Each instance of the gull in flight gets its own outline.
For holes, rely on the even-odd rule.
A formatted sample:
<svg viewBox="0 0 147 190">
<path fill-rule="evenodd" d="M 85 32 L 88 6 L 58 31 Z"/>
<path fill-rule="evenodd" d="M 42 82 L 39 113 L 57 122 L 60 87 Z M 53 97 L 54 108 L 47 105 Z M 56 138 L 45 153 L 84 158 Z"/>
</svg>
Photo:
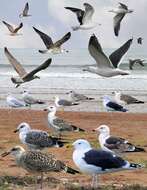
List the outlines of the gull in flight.
<svg viewBox="0 0 147 190">
<path fill-rule="evenodd" d="M 78 29 L 84 30 L 91 29 L 97 26 L 97 25 L 101 25 L 100 24 L 92 22 L 92 17 L 94 13 L 94 9 L 90 4 L 86 3 L 83 4 L 83 5 L 85 8 L 85 10 L 79 9 L 80 8 L 69 7 L 65 7 L 65 9 L 67 9 L 71 11 L 76 14 L 78 21 L 81 24 L 77 26 L 74 26 L 72 27 L 73 31 L 80 30 Z"/>
<path fill-rule="evenodd" d="M 128 40 L 125 44 L 118 49 L 109 56 L 109 58 L 107 57 L 103 51 L 101 46 L 96 36 L 93 34 L 90 38 L 88 47 L 90 55 L 94 58 L 97 64 L 97 66 L 95 67 L 89 67 L 82 70 L 84 71 L 88 71 L 99 75 L 105 77 L 111 77 L 119 75 L 128 75 L 129 73 L 129 72 L 122 70 L 118 68 L 115 68 L 115 65 L 119 65 L 118 64 L 123 56 L 127 51 L 129 49 L 130 45 L 131 44 L 133 39 Z"/>
<path fill-rule="evenodd" d="M 118 36 L 119 34 L 121 23 L 122 20 L 127 13 L 131 13 L 134 11 L 132 9 L 128 9 L 128 8 L 125 4 L 121 3 L 119 3 L 119 7 L 117 9 L 111 10 L 108 12 L 112 12 L 116 14 L 113 19 L 114 30 L 115 36 Z"/>
<path fill-rule="evenodd" d="M 45 53 L 50 52 L 54 54 L 62 53 L 64 52 L 68 53 L 70 51 L 61 48 L 61 47 L 64 43 L 70 39 L 71 35 L 71 33 L 69 32 L 65 34 L 62 38 L 54 43 L 52 40 L 52 38 L 46 34 L 37 29 L 38 28 L 33 27 L 33 28 L 35 31 L 40 37 L 44 43 L 46 47 L 46 50 L 39 50 L 40 53 Z"/>
<path fill-rule="evenodd" d="M 12 36 L 21 35 L 17 33 L 23 26 L 23 23 L 20 23 L 19 26 L 17 26 L 15 27 L 4 21 L 2 21 L 5 26 L 7 27 L 10 32 L 11 37 Z"/>
<path fill-rule="evenodd" d="M 140 65 L 143 66 L 145 65 L 143 63 L 147 60 L 139 59 L 129 59 L 129 69 L 132 70 L 133 70 L 134 63 L 135 64 L 139 63 L 138 64 Z"/>
<path fill-rule="evenodd" d="M 35 69 L 28 73 L 27 73 L 23 67 L 20 62 L 18 62 L 14 56 L 10 53 L 6 47 L 4 48 L 4 52 L 8 60 L 18 74 L 20 76 L 18 77 L 13 77 L 11 78 L 12 82 L 17 86 L 15 87 L 19 87 L 22 83 L 28 82 L 32 80 L 37 78 L 39 79 L 41 78 L 36 75 L 35 74 L 42 70 L 46 69 L 51 63 L 52 59 L 49 59 L 47 60 L 42 64 Z"/>
<path fill-rule="evenodd" d="M 20 18 L 24 17 L 28 17 L 32 15 L 28 14 L 29 10 L 29 6 L 28 1 L 25 5 L 25 6 L 22 12 L 19 16 Z"/>
</svg>

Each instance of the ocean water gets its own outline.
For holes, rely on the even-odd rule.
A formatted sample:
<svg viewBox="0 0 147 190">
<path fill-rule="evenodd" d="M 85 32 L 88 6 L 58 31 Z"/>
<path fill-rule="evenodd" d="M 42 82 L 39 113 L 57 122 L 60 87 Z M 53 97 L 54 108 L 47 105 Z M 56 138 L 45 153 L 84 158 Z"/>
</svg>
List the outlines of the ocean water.
<svg viewBox="0 0 147 190">
<path fill-rule="evenodd" d="M 43 71 L 38 74 L 41 78 L 40 80 L 37 79 L 28 83 L 22 85 L 22 87 L 30 88 L 36 90 L 45 91 L 58 90 L 62 91 L 69 89 L 75 89 L 95 92 L 110 91 L 114 90 L 131 91 L 137 92 L 138 91 L 143 92 L 147 91 L 147 62 L 144 67 L 139 66 L 136 64 L 133 71 L 131 71 L 131 74 L 127 76 L 119 76 L 110 78 L 106 78 L 87 72 L 82 71 L 85 67 L 94 65 L 95 61 L 89 54 L 88 49 L 79 49 L 69 50 L 69 53 L 58 54 L 54 55 L 50 54 L 40 54 L 37 49 L 9 49 L 12 53 L 22 64 L 27 71 L 30 71 L 42 63 L 48 58 L 52 58 L 52 62 L 50 67 Z M 17 76 L 17 74 L 7 60 L 4 54 L 3 49 L 0 49 L 0 73 L 1 77 L 0 81 L 1 89 L 7 88 L 14 88 L 14 84 L 10 80 L 11 76 Z M 145 50 L 142 49 L 140 45 L 137 49 L 131 49 L 125 57 L 120 66 L 123 70 L 129 70 L 128 63 L 128 58 L 138 58 L 145 59 L 147 58 L 147 54 Z M 114 51 L 113 49 L 104 49 L 107 55 Z"/>
</svg>

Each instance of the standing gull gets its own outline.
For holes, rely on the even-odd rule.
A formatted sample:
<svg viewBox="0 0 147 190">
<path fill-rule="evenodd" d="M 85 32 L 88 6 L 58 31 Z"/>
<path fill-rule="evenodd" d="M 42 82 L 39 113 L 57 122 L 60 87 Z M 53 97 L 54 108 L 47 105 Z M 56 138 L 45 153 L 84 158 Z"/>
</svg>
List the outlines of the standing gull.
<svg viewBox="0 0 147 190">
<path fill-rule="evenodd" d="M 95 129 L 96 132 L 97 130 L 100 134 L 98 138 L 99 140 L 100 145 L 103 150 L 113 152 L 117 154 L 125 152 L 143 152 L 146 150 L 142 149 L 144 148 L 138 147 L 130 143 L 125 139 L 119 137 L 111 136 L 110 133 L 110 128 L 106 125 L 100 125 L 99 127 Z"/>
<path fill-rule="evenodd" d="M 71 100 L 75 102 L 82 101 L 90 100 L 94 100 L 94 98 L 88 97 L 82 94 L 80 94 L 72 90 L 72 91 L 67 92 L 66 94 L 68 94 Z"/>
<path fill-rule="evenodd" d="M 46 109 L 43 109 L 46 111 L 47 110 L 49 111 L 48 116 L 48 125 L 49 129 L 50 127 L 60 134 L 61 132 L 66 131 L 80 131 L 84 132 L 85 130 L 71 124 L 56 116 L 56 108 L 55 106 L 51 106 Z"/>
<path fill-rule="evenodd" d="M 67 173 L 73 174 L 80 173 L 76 170 L 75 170 L 68 166 L 63 162 L 59 160 L 57 160 L 53 154 L 49 154 L 43 153 L 39 151 L 28 151 L 24 150 L 24 148 L 20 146 L 15 146 L 8 151 L 3 153 L 1 156 L 4 157 L 10 154 L 13 155 L 18 166 L 23 168 L 29 172 L 32 173 L 36 173 L 41 175 L 41 188 L 39 189 L 43 189 L 43 173 L 46 172 L 59 172 L 63 171 Z"/>
<path fill-rule="evenodd" d="M 99 75 L 105 77 L 111 77 L 119 75 L 127 75 L 130 73 L 128 72 L 114 67 L 113 63 L 118 65 L 119 62 L 122 57 L 126 52 L 128 49 L 128 44 L 126 47 L 125 45 L 123 46 L 122 47 L 123 50 L 119 49 L 119 53 L 115 54 L 116 56 L 115 60 L 113 55 L 112 57 L 111 55 L 111 59 L 107 57 L 103 51 L 101 46 L 99 42 L 98 41 L 97 37 L 93 34 L 90 38 L 89 42 L 89 46 L 88 47 L 90 55 L 94 58 L 97 64 L 97 66 L 95 67 L 89 67 L 82 70 L 84 71 L 88 71 Z M 131 39 L 128 41 L 129 45 L 132 41 L 132 39 Z M 125 47 L 126 49 L 126 50 L 124 49 Z M 112 62 L 111 60 L 112 58 Z"/>
<path fill-rule="evenodd" d="M 20 18 L 24 17 L 28 17 L 32 15 L 28 14 L 29 10 L 29 6 L 28 1 L 25 5 L 25 6 L 22 12 L 19 16 Z"/>
<path fill-rule="evenodd" d="M 107 111 L 114 111 L 127 112 L 128 110 L 124 108 L 123 107 L 122 105 L 118 104 L 110 99 L 109 96 L 104 96 L 103 99 L 103 104 Z"/>
<path fill-rule="evenodd" d="M 98 174 L 102 174 L 120 171 L 126 170 L 130 170 L 142 168 L 143 167 L 139 164 L 133 163 L 129 163 L 128 161 L 124 160 L 116 155 L 110 152 L 105 151 L 101 150 L 96 150 L 92 148 L 89 142 L 83 139 L 78 139 L 80 140 L 76 140 L 73 144 L 74 148 L 73 155 L 73 160 L 75 164 L 81 171 L 82 172 L 88 174 L 92 176 L 92 186 L 98 187 L 97 186 L 97 176 Z"/>
<path fill-rule="evenodd" d="M 55 137 L 49 136 L 47 132 L 41 130 L 31 129 L 30 125 L 28 123 L 24 123 L 24 122 L 20 124 L 19 124 L 17 128 L 14 132 L 19 132 L 19 138 L 22 143 L 27 145 L 29 149 L 36 150 L 41 150 L 48 147 L 62 147 L 64 146 L 64 142 L 60 140 L 61 139 Z"/>
<path fill-rule="evenodd" d="M 16 87 L 18 87 L 23 83 L 28 82 L 32 80 L 37 78 L 39 79 L 41 78 L 35 75 L 35 74 L 42 70 L 46 69 L 51 63 L 52 59 L 49 59 L 47 60 L 42 64 L 35 69 L 28 73 L 27 73 L 23 67 L 20 62 L 19 63 L 8 50 L 5 46 L 4 51 L 4 52 L 8 60 L 15 70 L 19 75 L 19 77 L 12 77 L 11 79 L 14 84 L 16 84 Z"/>
<path fill-rule="evenodd" d="M 15 27 L 4 21 L 2 21 L 4 25 L 5 23 L 5 25 L 8 29 L 10 31 L 10 35 L 15 36 L 19 34 L 17 32 L 23 27 L 23 23 L 20 23 L 19 26 L 17 26 Z"/>
<path fill-rule="evenodd" d="M 125 4 L 121 3 L 119 3 L 119 7 L 117 9 L 111 10 L 108 12 L 112 12 L 116 14 L 114 18 L 113 19 L 114 30 L 115 36 L 118 36 L 119 34 L 121 22 L 124 17 L 127 13 L 131 13 L 134 11 L 132 9 L 128 9 L 128 8 Z"/>
<path fill-rule="evenodd" d="M 43 41 L 46 47 L 46 50 L 39 50 L 40 53 L 45 53 L 50 52 L 54 54 L 62 53 L 64 52 L 68 53 L 70 51 L 61 48 L 62 44 L 63 44 L 70 39 L 71 35 L 71 33 L 69 32 L 65 34 L 62 38 L 54 43 L 53 42 L 51 37 L 35 28 L 34 26 L 33 28 L 35 31 L 40 37 Z"/>
<path fill-rule="evenodd" d="M 60 107 L 71 106 L 77 105 L 80 103 L 76 103 L 65 99 L 61 99 L 57 96 L 55 96 L 55 103 L 56 107 Z"/>
<path fill-rule="evenodd" d="M 144 64 L 143 64 L 145 60 L 141 59 L 129 59 L 129 69 L 132 70 L 133 70 L 133 68 L 134 64 L 138 64 L 137 63 L 142 66 L 144 66 Z"/>
<path fill-rule="evenodd" d="M 71 11 L 76 14 L 78 21 L 81 24 L 77 26 L 74 26 L 72 27 L 73 31 L 80 30 L 78 29 L 84 30 L 91 29 L 97 26 L 98 24 L 99 23 L 95 23 L 92 21 L 92 17 L 94 13 L 94 8 L 90 5 L 91 4 L 85 3 L 83 5 L 85 8 L 85 10 L 79 9 L 80 8 L 69 7 L 65 7 L 65 9 L 67 9 Z"/>
<path fill-rule="evenodd" d="M 7 98 L 6 96 L 6 101 L 9 106 L 13 108 L 24 107 L 28 105 L 23 101 L 20 100 L 16 98 L 10 94 L 8 94 Z"/>
<path fill-rule="evenodd" d="M 129 95 L 121 93 L 122 92 L 115 92 L 117 91 L 111 93 L 114 94 L 114 98 L 117 103 L 120 104 L 139 104 L 142 103 L 140 104 L 144 103 L 144 102 L 137 99 Z"/>
</svg>

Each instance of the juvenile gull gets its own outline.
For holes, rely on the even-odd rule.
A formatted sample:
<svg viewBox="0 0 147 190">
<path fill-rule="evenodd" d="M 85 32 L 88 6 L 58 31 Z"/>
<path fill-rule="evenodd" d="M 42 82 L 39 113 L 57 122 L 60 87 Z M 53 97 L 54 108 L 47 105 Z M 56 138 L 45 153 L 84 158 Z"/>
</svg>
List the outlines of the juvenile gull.
<svg viewBox="0 0 147 190">
<path fill-rule="evenodd" d="M 132 70 L 133 70 L 133 68 L 134 64 L 138 64 L 137 63 L 142 66 L 144 66 L 144 64 L 143 64 L 145 60 L 141 59 L 129 59 L 129 69 Z"/>
<path fill-rule="evenodd" d="M 68 94 L 70 98 L 73 102 L 83 101 L 90 100 L 94 100 L 94 98 L 88 97 L 82 94 L 80 94 L 72 90 L 72 91 L 67 92 L 66 94 Z"/>
<path fill-rule="evenodd" d="M 19 34 L 16 33 L 23 27 L 23 23 L 20 23 L 19 26 L 17 26 L 15 27 L 4 21 L 2 21 L 5 26 L 7 27 L 10 32 L 10 35 L 14 36 Z"/>
<path fill-rule="evenodd" d="M 30 106 L 33 104 L 45 104 L 45 102 L 39 99 L 37 99 L 32 96 L 31 95 L 29 92 L 29 91 L 24 90 L 22 94 L 23 101 Z"/>
<path fill-rule="evenodd" d="M 92 176 L 92 186 L 98 187 L 97 186 L 97 176 L 98 174 L 102 174 L 120 171 L 125 170 L 129 170 L 138 169 L 142 167 L 140 164 L 132 163 L 127 162 L 129 161 L 124 160 L 113 153 L 102 150 L 97 150 L 93 149 L 88 141 L 83 139 L 78 139 L 80 140 L 76 140 L 73 144 L 74 148 L 73 155 L 73 160 L 75 164 L 80 170 L 82 172 L 88 174 Z"/>
<path fill-rule="evenodd" d="M 52 59 L 49 59 L 47 60 L 42 64 L 35 69 L 28 73 L 25 70 L 21 64 L 21 63 L 16 60 L 14 56 L 10 53 L 6 47 L 5 46 L 4 51 L 5 55 L 10 63 L 18 74 L 20 76 L 18 77 L 13 77 L 11 78 L 12 82 L 17 86 L 15 87 L 19 87 L 22 83 L 28 82 L 32 80 L 37 78 L 39 79 L 41 78 L 35 75 L 35 74 L 42 70 L 46 69 L 51 63 Z"/>
<path fill-rule="evenodd" d="M 15 146 L 8 151 L 3 153 L 1 156 L 4 157 L 10 154 L 13 156 L 14 156 L 16 163 L 19 167 L 21 167 L 31 173 L 35 173 L 39 175 L 41 175 L 41 190 L 43 187 L 43 173 L 52 172 L 59 172 L 63 171 L 67 173 L 73 174 L 80 173 L 76 170 L 75 170 L 68 166 L 63 162 L 59 160 L 57 160 L 53 154 L 49 154 L 43 153 L 39 151 L 28 151 L 24 150 L 24 148 L 20 146 Z"/>
<path fill-rule="evenodd" d="M 69 32 L 65 34 L 62 38 L 54 43 L 52 40 L 52 38 L 46 34 L 37 29 L 38 28 L 33 27 L 33 28 L 35 31 L 40 37 L 44 43 L 46 47 L 46 50 L 39 50 L 40 53 L 45 53 L 50 52 L 54 54 L 62 53 L 64 52 L 68 53 L 70 51 L 61 48 L 61 47 L 64 43 L 70 39 L 71 35 L 71 33 Z"/>
<path fill-rule="evenodd" d="M 23 17 L 28 17 L 32 15 L 28 14 L 29 10 L 29 6 L 28 1 L 25 5 L 25 6 L 22 12 L 19 16 L 20 18 Z"/>
<path fill-rule="evenodd" d="M 84 71 L 88 71 L 99 75 L 105 77 L 111 77 L 119 75 L 127 75 L 130 73 L 128 72 L 114 67 L 113 64 L 118 65 L 118 64 L 122 57 L 126 52 L 128 50 L 128 46 L 123 45 L 121 48 L 124 49 L 122 52 L 120 48 L 119 50 L 118 49 L 119 53 L 115 54 L 116 56 L 114 60 L 114 56 L 111 56 L 111 59 L 107 57 L 104 53 L 100 44 L 98 41 L 97 37 L 93 34 L 90 38 L 88 47 L 90 55 L 94 58 L 97 64 L 97 66 L 95 67 L 89 67 L 82 70 Z M 128 41 L 129 45 L 132 41 L 132 39 L 131 39 Z M 124 47 L 127 49 L 125 51 Z M 112 58 L 112 62 L 111 60 Z"/>
<path fill-rule="evenodd" d="M 142 149 L 144 148 L 138 147 L 130 143 L 125 139 L 119 137 L 111 136 L 110 133 L 110 128 L 106 125 L 100 125 L 99 127 L 95 129 L 96 132 L 97 130 L 100 134 L 98 138 L 100 145 L 103 150 L 113 152 L 117 154 L 125 152 L 143 152 L 146 150 Z"/>
<path fill-rule="evenodd" d="M 121 93 L 122 92 L 118 92 L 114 91 L 116 92 L 111 92 L 114 94 L 114 98 L 117 103 L 120 104 L 139 104 L 142 103 L 140 104 L 144 103 L 144 102 L 137 99 L 129 95 Z"/>
<path fill-rule="evenodd" d="M 91 4 L 85 3 L 83 5 L 85 8 L 85 10 L 79 9 L 80 8 L 69 7 L 65 7 L 65 9 L 67 9 L 71 11 L 76 14 L 78 21 L 81 24 L 77 26 L 74 26 L 72 27 L 73 31 L 80 30 L 78 29 L 84 30 L 91 29 L 97 26 L 98 24 L 99 23 L 95 23 L 92 21 L 92 17 L 94 13 L 94 8 L 90 5 Z"/>
<path fill-rule="evenodd" d="M 113 19 L 113 23 L 115 36 L 118 36 L 119 34 L 121 22 L 125 15 L 129 13 L 131 13 L 134 11 L 132 9 L 128 9 L 128 8 L 125 4 L 121 3 L 119 3 L 119 7 L 117 9 L 111 10 L 108 12 L 112 12 L 116 14 Z"/>
<path fill-rule="evenodd" d="M 110 99 L 108 95 L 107 97 L 106 94 L 103 98 L 103 105 L 106 109 L 108 111 L 115 111 L 126 112 L 129 111 L 122 106 L 123 105 L 118 104 Z"/>
<path fill-rule="evenodd" d="M 55 103 L 56 107 L 60 107 L 71 106 L 77 105 L 80 103 L 76 103 L 65 99 L 60 99 L 59 96 L 55 96 Z"/>
<path fill-rule="evenodd" d="M 7 98 L 6 96 L 6 101 L 9 106 L 13 108 L 24 107 L 28 105 L 23 101 L 20 100 L 16 98 L 10 94 L 8 94 Z"/>
<path fill-rule="evenodd" d="M 54 130 L 60 134 L 61 132 L 66 131 L 80 131 L 84 132 L 85 130 L 78 127 L 67 122 L 60 118 L 56 116 L 56 108 L 55 106 L 51 106 L 46 109 L 43 109 L 46 111 L 47 110 L 49 111 L 48 116 L 48 125 L 49 129 L 50 127 Z"/>
<path fill-rule="evenodd" d="M 50 136 L 49 135 L 47 132 L 40 130 L 35 129 L 31 129 L 30 125 L 28 123 L 22 122 L 24 123 L 20 123 L 17 128 L 14 132 L 19 132 L 19 138 L 22 143 L 28 146 L 29 149 L 34 150 L 41 150 L 48 147 L 63 147 L 65 143 L 58 138 Z"/>
</svg>

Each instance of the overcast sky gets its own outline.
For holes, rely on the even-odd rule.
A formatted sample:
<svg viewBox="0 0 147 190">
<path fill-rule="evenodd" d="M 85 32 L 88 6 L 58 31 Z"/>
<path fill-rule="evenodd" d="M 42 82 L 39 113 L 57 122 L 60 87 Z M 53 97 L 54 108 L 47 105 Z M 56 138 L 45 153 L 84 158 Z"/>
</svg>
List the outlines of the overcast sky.
<svg viewBox="0 0 147 190">
<path fill-rule="evenodd" d="M 147 0 L 122 0 L 121 2 L 127 4 L 130 9 L 134 9 L 134 13 L 126 15 L 126 16 L 122 22 L 119 38 L 114 37 L 113 26 L 113 18 L 114 14 L 107 11 L 118 6 L 118 0 L 53 0 L 28 0 L 30 7 L 30 11 L 31 17 L 20 19 L 18 16 L 23 8 L 27 1 L 23 0 L 1 0 L 0 12 L 0 16 L 1 20 L 5 20 L 9 23 L 16 25 L 22 21 L 24 25 L 23 29 L 19 32 L 23 34 L 22 35 L 14 37 L 7 35 L 10 33 L 1 21 L 0 26 L 1 30 L 0 35 L 0 39 L 1 49 L 5 46 L 12 48 L 43 48 L 44 46 L 41 40 L 37 34 L 33 31 L 32 26 L 34 26 L 39 29 L 45 32 L 53 38 L 53 40 L 56 40 L 63 36 L 67 32 L 71 31 L 71 27 L 78 24 L 76 17 L 73 13 L 65 9 L 64 10 L 64 6 L 72 6 L 76 7 L 83 8 L 83 3 L 86 2 L 90 3 L 95 9 L 95 13 L 93 19 L 94 22 L 97 22 L 103 25 L 91 30 L 81 31 L 72 32 L 72 36 L 70 40 L 65 44 L 66 47 L 73 48 L 87 48 L 87 44 L 90 36 L 94 32 L 98 37 L 103 47 L 107 48 L 112 47 L 117 47 L 128 39 L 133 36 L 135 38 L 142 36 L 144 39 L 144 43 L 143 48 L 147 48 L 147 42 L 146 38 L 147 34 L 147 16 L 146 12 L 147 8 Z M 134 47 L 137 45 L 134 39 Z"/>
</svg>

